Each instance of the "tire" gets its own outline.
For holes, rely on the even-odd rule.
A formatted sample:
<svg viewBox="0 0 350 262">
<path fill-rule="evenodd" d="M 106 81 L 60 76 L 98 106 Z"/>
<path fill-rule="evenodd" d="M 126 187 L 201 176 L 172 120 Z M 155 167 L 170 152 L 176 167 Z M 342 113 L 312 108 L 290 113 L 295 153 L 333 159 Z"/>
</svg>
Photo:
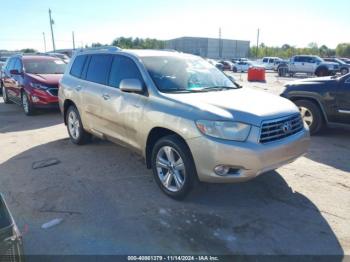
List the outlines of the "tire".
<svg viewBox="0 0 350 262">
<path fill-rule="evenodd" d="M 322 68 L 317 69 L 315 73 L 316 76 L 319 77 L 328 76 L 330 74 L 327 68 L 322 67 Z"/>
<path fill-rule="evenodd" d="M 349 69 L 345 68 L 342 68 L 340 71 L 341 75 L 345 75 L 349 73 Z"/>
<path fill-rule="evenodd" d="M 152 169 L 156 181 L 161 190 L 168 196 L 174 199 L 179 200 L 184 199 L 194 186 L 194 185 L 197 180 L 197 174 L 192 155 L 188 147 L 182 139 L 175 135 L 171 135 L 162 138 L 157 141 L 152 151 Z M 168 157 L 171 155 L 172 153 L 172 157 Z"/>
<path fill-rule="evenodd" d="M 235 67 L 233 67 L 232 71 L 235 72 L 237 72 L 237 68 Z"/>
<path fill-rule="evenodd" d="M 9 100 L 8 95 L 6 88 L 2 85 L 2 93 L 3 99 L 5 104 L 10 104 L 13 103 Z"/>
<path fill-rule="evenodd" d="M 21 100 L 22 108 L 26 116 L 31 116 L 35 114 L 35 109 L 30 100 L 26 92 L 24 91 L 23 91 L 21 96 Z"/>
<path fill-rule="evenodd" d="M 295 101 L 295 103 L 298 107 L 304 121 L 308 124 L 310 131 L 310 135 L 316 134 L 321 131 L 324 125 L 324 119 L 321 111 L 318 105 L 311 101 L 307 100 L 299 100 Z"/>
<path fill-rule="evenodd" d="M 82 145 L 86 144 L 91 141 L 91 139 L 92 135 L 85 131 L 82 124 L 80 115 L 76 107 L 72 105 L 68 108 L 66 116 L 67 129 L 70 139 L 73 143 L 78 145 Z"/>
</svg>

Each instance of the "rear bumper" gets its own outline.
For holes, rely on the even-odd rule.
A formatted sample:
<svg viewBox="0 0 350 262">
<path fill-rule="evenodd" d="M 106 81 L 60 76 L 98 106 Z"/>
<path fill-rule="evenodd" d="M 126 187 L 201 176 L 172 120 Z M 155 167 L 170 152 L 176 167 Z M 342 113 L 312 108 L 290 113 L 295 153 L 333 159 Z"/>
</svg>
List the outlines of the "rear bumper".
<svg viewBox="0 0 350 262">
<path fill-rule="evenodd" d="M 276 169 L 283 165 L 291 162 L 306 153 L 309 145 L 309 130 L 306 128 L 300 132 L 284 139 L 266 144 L 262 144 L 253 141 L 239 142 L 220 140 L 202 136 L 197 138 L 191 139 L 187 141 L 193 156 L 197 171 L 199 180 L 204 182 L 225 183 L 241 182 L 246 181 L 268 171 Z M 214 172 L 214 168 L 219 165 L 223 165 L 231 167 L 235 172 L 229 175 L 223 176 L 219 176 Z"/>
</svg>

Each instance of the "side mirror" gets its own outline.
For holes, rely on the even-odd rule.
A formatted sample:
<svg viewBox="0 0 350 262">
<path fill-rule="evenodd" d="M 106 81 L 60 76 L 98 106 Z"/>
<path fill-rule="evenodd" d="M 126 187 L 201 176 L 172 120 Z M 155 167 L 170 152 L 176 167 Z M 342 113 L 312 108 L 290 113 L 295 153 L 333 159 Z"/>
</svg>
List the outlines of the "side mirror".
<svg viewBox="0 0 350 262">
<path fill-rule="evenodd" d="M 124 92 L 134 92 L 139 93 L 143 91 L 143 86 L 140 80 L 138 79 L 123 79 L 120 83 L 120 90 Z"/>
<path fill-rule="evenodd" d="M 19 75 L 23 74 L 16 69 L 12 69 L 14 70 L 10 70 L 10 74 L 13 75 Z"/>
</svg>

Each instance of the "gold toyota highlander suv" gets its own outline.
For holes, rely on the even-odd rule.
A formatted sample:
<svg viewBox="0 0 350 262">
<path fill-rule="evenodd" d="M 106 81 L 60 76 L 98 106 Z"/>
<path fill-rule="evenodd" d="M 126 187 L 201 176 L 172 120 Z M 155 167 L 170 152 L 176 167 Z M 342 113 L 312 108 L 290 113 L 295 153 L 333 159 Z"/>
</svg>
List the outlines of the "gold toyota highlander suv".
<svg viewBox="0 0 350 262">
<path fill-rule="evenodd" d="M 294 160 L 306 152 L 309 144 L 309 131 L 307 125 L 303 122 L 296 106 L 286 99 L 264 92 L 243 88 L 219 70 L 201 58 L 196 56 L 176 52 L 147 50 L 122 50 L 118 48 L 107 47 L 98 49 L 83 50 L 77 53 L 68 66 L 60 83 L 59 94 L 59 103 L 70 138 L 73 143 L 80 145 L 88 142 L 92 135 L 130 147 L 144 157 L 147 167 L 152 168 L 155 179 L 162 190 L 169 196 L 179 199 L 183 198 L 191 189 L 196 181 L 225 183 L 246 181 L 263 173 L 277 168 Z"/>
</svg>

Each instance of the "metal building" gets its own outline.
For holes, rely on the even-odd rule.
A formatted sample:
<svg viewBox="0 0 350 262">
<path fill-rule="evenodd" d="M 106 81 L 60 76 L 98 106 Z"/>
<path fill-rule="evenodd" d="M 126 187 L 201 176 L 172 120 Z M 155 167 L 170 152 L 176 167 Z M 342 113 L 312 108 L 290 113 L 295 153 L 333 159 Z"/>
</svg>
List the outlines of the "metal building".
<svg viewBox="0 0 350 262">
<path fill-rule="evenodd" d="M 190 53 L 196 55 L 208 58 L 217 59 L 228 59 L 237 58 L 248 57 L 249 53 L 250 41 L 236 40 L 213 38 L 187 37 L 182 37 L 166 41 L 166 49 L 172 49 L 186 53 Z"/>
</svg>

